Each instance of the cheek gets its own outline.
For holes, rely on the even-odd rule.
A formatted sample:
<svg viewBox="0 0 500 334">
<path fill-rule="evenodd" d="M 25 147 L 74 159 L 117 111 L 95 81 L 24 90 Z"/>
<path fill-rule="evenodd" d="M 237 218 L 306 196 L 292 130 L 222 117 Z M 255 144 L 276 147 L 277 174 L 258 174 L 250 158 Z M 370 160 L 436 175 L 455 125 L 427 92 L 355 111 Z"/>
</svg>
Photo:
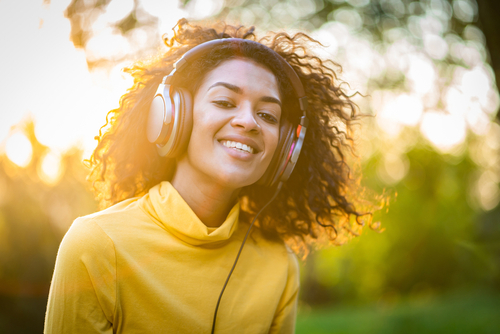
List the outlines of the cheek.
<svg viewBox="0 0 500 334">
<path fill-rule="evenodd" d="M 202 120 L 197 113 L 193 113 L 193 122 L 187 150 L 188 151 L 188 155 L 192 158 L 197 156 L 201 153 L 205 151 L 204 149 L 204 143 L 206 143 L 206 139 L 203 138 L 203 135 L 207 132 L 203 128 L 203 124 Z"/>
<path fill-rule="evenodd" d="M 213 116 L 209 109 L 202 105 L 198 105 L 197 109 L 195 103 L 195 108 L 193 108 L 193 123 L 191 137 L 195 136 L 200 137 L 204 136 L 206 134 L 210 131 L 214 129 L 216 125 L 216 122 Z"/>
</svg>

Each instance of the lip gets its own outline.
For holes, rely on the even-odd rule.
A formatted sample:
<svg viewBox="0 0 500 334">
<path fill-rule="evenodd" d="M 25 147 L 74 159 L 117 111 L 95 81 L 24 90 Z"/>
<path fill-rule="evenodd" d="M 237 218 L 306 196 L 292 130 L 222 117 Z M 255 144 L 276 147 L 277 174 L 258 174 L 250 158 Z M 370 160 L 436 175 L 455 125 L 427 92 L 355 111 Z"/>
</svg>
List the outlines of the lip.
<svg viewBox="0 0 500 334">
<path fill-rule="evenodd" d="M 254 153 L 252 154 L 256 154 L 262 151 L 262 147 L 259 145 L 252 139 L 244 136 L 236 135 L 229 135 L 222 137 L 217 139 L 217 140 L 221 145 L 225 147 L 221 142 L 224 141 L 232 141 L 239 142 L 248 146 L 250 146 L 254 149 Z M 234 149 L 230 149 L 233 150 L 234 152 Z"/>
<path fill-rule="evenodd" d="M 220 142 L 217 142 L 229 157 L 238 161 L 250 162 L 251 161 L 255 158 L 255 153 L 253 154 L 250 153 L 245 151 L 238 150 L 233 148 L 229 148 L 225 146 Z"/>
</svg>

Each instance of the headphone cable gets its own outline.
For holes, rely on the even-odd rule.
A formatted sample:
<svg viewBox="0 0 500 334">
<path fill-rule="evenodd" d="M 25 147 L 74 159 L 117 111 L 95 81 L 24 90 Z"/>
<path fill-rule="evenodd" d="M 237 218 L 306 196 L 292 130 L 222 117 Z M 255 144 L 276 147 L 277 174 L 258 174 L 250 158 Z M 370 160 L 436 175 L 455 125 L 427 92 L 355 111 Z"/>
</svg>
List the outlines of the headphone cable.
<svg viewBox="0 0 500 334">
<path fill-rule="evenodd" d="M 221 299 L 230 278 L 234 270 L 239 258 L 242 251 L 244 245 L 257 218 L 271 202 L 275 199 L 282 187 L 283 182 L 279 182 L 276 190 L 273 196 L 261 209 L 254 218 L 251 223 L 247 231 L 239 250 L 237 254 L 236 258 L 230 271 L 223 286 L 218 299 L 214 314 L 212 327 L 211 334 L 214 334 L 217 314 Z"/>
</svg>

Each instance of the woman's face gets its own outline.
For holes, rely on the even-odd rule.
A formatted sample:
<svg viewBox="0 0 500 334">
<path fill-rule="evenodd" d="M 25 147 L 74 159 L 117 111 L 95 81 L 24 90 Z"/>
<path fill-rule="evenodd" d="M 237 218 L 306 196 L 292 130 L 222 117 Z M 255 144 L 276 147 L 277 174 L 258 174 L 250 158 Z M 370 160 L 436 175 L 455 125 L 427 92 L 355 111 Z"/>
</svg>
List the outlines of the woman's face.
<svg viewBox="0 0 500 334">
<path fill-rule="evenodd" d="M 277 81 L 273 73 L 263 66 L 251 60 L 241 58 L 225 61 L 206 75 L 194 96 L 193 113 L 193 128 L 187 151 L 178 161 L 177 172 L 190 176 L 193 181 L 202 180 L 216 183 L 221 186 L 236 189 L 253 184 L 259 180 L 269 165 L 278 144 L 281 112 L 281 101 Z"/>
</svg>

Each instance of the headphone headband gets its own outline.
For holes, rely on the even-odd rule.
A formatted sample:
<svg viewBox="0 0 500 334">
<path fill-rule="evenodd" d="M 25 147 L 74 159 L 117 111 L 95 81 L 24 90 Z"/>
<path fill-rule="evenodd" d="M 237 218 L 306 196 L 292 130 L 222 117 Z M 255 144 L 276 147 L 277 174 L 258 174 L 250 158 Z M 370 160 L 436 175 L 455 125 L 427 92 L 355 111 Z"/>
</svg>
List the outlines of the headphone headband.
<svg viewBox="0 0 500 334">
<path fill-rule="evenodd" d="M 238 38 L 226 38 L 222 39 L 218 39 L 205 42 L 193 48 L 185 53 L 179 60 L 174 63 L 174 68 L 168 76 L 164 78 L 166 84 L 170 84 L 173 76 L 177 72 L 179 72 L 194 60 L 197 59 L 217 46 L 228 44 L 237 44 L 235 45 L 246 44 L 253 45 L 258 47 L 267 49 L 276 55 L 282 65 L 284 70 L 292 85 L 298 97 L 301 110 L 305 113 L 308 107 L 307 100 L 304 89 L 299 77 L 289 63 L 280 55 L 275 51 L 264 45 L 256 41 Z"/>
</svg>

